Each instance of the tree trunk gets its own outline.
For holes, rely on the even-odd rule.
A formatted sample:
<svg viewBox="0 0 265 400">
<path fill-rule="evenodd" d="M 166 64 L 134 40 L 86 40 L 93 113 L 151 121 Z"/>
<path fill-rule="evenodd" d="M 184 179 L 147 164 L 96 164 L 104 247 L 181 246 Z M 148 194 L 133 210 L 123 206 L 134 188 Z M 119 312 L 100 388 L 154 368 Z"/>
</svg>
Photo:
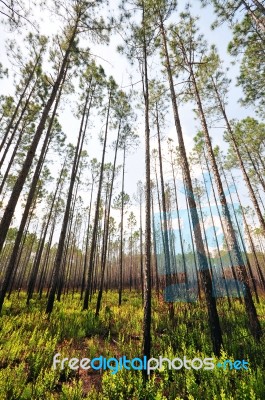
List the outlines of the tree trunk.
<svg viewBox="0 0 265 400">
<path fill-rule="evenodd" d="M 219 107 L 221 111 L 223 116 L 232 142 L 234 147 L 235 153 L 236 153 L 240 168 L 242 172 L 244 180 L 249 191 L 250 197 L 252 201 L 253 205 L 258 217 L 259 222 L 262 228 L 264 234 L 265 236 L 265 222 L 263 217 L 257 200 L 252 186 L 241 157 L 237 144 L 236 140 L 234 136 L 232 128 L 227 117 L 226 112 L 224 108 L 217 88 L 213 79 L 212 77 L 212 81 L 215 92 Z"/>
<path fill-rule="evenodd" d="M 251 294 L 248 277 L 236 236 L 233 226 L 230 213 L 226 199 L 221 179 L 214 154 L 206 120 L 203 109 L 193 69 L 191 63 L 188 64 L 194 88 L 194 91 L 204 135 L 208 155 L 214 176 L 222 209 L 222 212 L 226 222 L 226 229 L 224 234 L 227 234 L 229 250 L 233 254 L 231 254 L 236 266 L 237 273 L 237 277 L 244 286 L 244 299 L 246 311 L 250 322 L 250 329 L 253 335 L 257 339 L 259 339 L 261 335 L 261 328 L 254 303 Z"/>
<path fill-rule="evenodd" d="M 206 255 L 203 243 L 199 220 L 193 189 L 190 173 L 188 161 L 186 153 L 181 125 L 179 117 L 178 109 L 170 62 L 167 45 L 167 40 L 162 16 L 160 16 L 160 26 L 163 43 L 166 67 L 170 89 L 175 124 L 178 137 L 180 157 L 184 178 L 184 184 L 187 191 L 187 198 L 191 215 L 193 229 L 199 264 L 200 274 L 208 310 L 209 324 L 213 346 L 214 353 L 218 356 L 220 355 L 222 340 L 222 336 L 218 313 L 217 311 L 216 300 L 213 296 L 212 283 Z"/>
<path fill-rule="evenodd" d="M 9 261 L 3 282 L 0 293 L 0 311 L 1 311 L 5 296 L 8 288 L 9 282 L 15 270 L 14 266 L 17 264 L 16 261 L 19 248 L 23 233 L 26 223 L 31 206 L 33 201 L 40 175 L 43 165 L 48 149 L 51 138 L 50 135 L 53 123 L 59 103 L 62 87 L 61 85 L 58 95 L 53 112 L 42 147 L 41 151 L 34 174 L 32 180 L 26 203 L 23 213 L 18 232 L 16 238 L 11 257 Z"/>
<path fill-rule="evenodd" d="M 12 128 L 14 122 L 18 113 L 20 107 L 22 103 L 27 90 L 33 78 L 35 72 L 40 60 L 41 55 L 39 54 L 37 58 L 34 66 L 26 82 L 26 84 L 19 98 L 19 100 L 9 123 L 7 127 L 3 138 L 1 143 L 0 144 L 0 152 L 1 152 L 6 142 L 6 140 Z"/>
<path fill-rule="evenodd" d="M 66 72 L 72 47 L 77 31 L 78 21 L 76 21 L 67 49 L 65 52 L 57 78 L 53 86 L 49 99 L 46 104 L 40 119 L 40 121 L 35 134 L 33 138 L 21 170 L 16 181 L 14 186 L 3 216 L 0 225 L 0 253 L 2 249 L 6 238 L 6 237 L 19 197 L 31 167 L 35 154 L 38 145 L 45 127 L 46 122 L 50 111 L 53 104 L 55 100 Z"/>
<path fill-rule="evenodd" d="M 44 230 L 36 256 L 34 260 L 33 266 L 28 285 L 27 296 L 27 304 L 29 304 L 29 302 L 32 297 L 34 290 L 37 277 L 39 270 L 44 247 L 48 229 L 49 227 L 52 216 L 54 206 L 59 189 L 66 162 L 66 158 L 65 161 L 62 167 L 60 175 L 58 179 L 58 182 L 52 200 L 50 207 L 50 210 L 46 221 Z"/>
<path fill-rule="evenodd" d="M 87 281 L 84 299 L 83 308 L 84 310 L 88 309 L 88 305 L 89 297 L 91 293 L 92 283 L 92 277 L 93 273 L 97 242 L 98 225 L 99 217 L 99 213 L 101 194 L 103 179 L 104 164 L 106 148 L 108 128 L 109 122 L 109 118 L 112 96 L 112 88 L 109 92 L 109 97 L 107 113 L 104 140 L 102 155 L 101 165 L 100 172 L 99 183 L 97 196 L 95 213 L 93 230 L 92 235 L 90 254 L 89 266 L 88 271 Z"/>
<path fill-rule="evenodd" d="M 124 143 L 123 156 L 123 163 L 122 184 L 122 197 L 121 212 L 121 216 L 120 237 L 120 250 L 119 271 L 119 294 L 118 305 L 121 306 L 122 298 L 123 278 L 123 234 L 124 214 L 124 184 L 125 178 L 124 180 L 125 172 L 125 162 L 126 148 Z"/>
<path fill-rule="evenodd" d="M 63 219 L 57 250 L 54 265 L 52 277 L 52 282 L 50 290 L 46 309 L 46 313 L 51 313 L 53 308 L 55 298 L 55 294 L 58 286 L 58 280 L 61 273 L 60 268 L 61 270 L 62 259 L 65 243 L 65 239 L 67 231 L 68 224 L 74 186 L 76 178 L 78 167 L 83 145 L 89 113 L 89 108 L 87 108 L 90 94 L 90 87 L 87 93 L 82 115 L 81 121 L 75 153 L 73 162 L 71 175 L 69 188 L 68 190 L 66 206 Z"/>
<path fill-rule="evenodd" d="M 151 189 L 150 166 L 150 135 L 149 112 L 149 87 L 148 76 L 147 53 L 147 47 L 145 25 L 145 7 L 143 3 L 142 14 L 143 40 L 143 68 L 142 79 L 145 108 L 145 255 L 144 278 L 144 306 L 143 329 L 143 355 L 149 359 L 151 354 L 151 301 L 152 297 L 151 290 L 152 289 L 151 284 Z M 143 372 L 145 380 L 147 378 L 146 371 Z"/>
<path fill-rule="evenodd" d="M 101 273 L 99 289 L 96 308 L 95 314 L 96 318 L 99 314 L 102 296 L 103 292 L 103 288 L 105 273 L 106 264 L 108 248 L 109 228 L 109 222 L 111 206 L 112 196 L 116 169 L 116 165 L 118 149 L 120 138 L 121 120 L 118 127 L 118 131 L 115 149 L 113 169 L 112 172 L 111 184 L 109 194 L 107 215 L 106 216 L 106 225 L 104 235 L 103 247 L 102 251 L 101 264 Z"/>
</svg>

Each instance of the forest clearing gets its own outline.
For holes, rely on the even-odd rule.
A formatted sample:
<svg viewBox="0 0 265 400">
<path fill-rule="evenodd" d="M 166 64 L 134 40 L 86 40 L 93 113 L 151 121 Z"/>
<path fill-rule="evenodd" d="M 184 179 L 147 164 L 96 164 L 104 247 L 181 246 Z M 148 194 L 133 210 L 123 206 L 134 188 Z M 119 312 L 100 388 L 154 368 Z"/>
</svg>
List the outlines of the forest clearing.
<svg viewBox="0 0 265 400">
<path fill-rule="evenodd" d="M 0 1 L 0 82 L 0 400 L 79 400 L 83 399 L 166 400 L 265 400 L 265 112 L 265 0 L 198 0 L 191 2 L 168 0 L 66 0 Z"/>
</svg>

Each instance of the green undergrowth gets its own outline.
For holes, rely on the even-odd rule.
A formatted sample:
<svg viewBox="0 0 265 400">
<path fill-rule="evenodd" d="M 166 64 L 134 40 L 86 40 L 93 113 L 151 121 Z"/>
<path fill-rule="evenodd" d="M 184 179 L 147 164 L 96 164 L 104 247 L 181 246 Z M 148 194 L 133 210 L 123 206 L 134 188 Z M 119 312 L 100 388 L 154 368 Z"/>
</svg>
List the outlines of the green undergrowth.
<svg viewBox="0 0 265 400">
<path fill-rule="evenodd" d="M 118 307 L 118 294 L 114 292 L 104 293 L 101 310 L 98 319 L 94 315 L 96 297 L 93 298 L 88 311 L 82 311 L 82 303 L 78 294 L 63 296 L 60 303 L 56 302 L 49 319 L 45 313 L 46 299 L 33 298 L 27 308 L 25 294 L 21 293 L 19 298 L 15 292 L 5 303 L 0 322 L 0 400 L 77 400 L 81 399 L 102 400 L 136 400 L 140 399 L 173 400 L 245 400 L 265 400 L 265 341 L 263 337 L 259 343 L 255 342 L 249 332 L 249 324 L 242 305 L 235 299 L 230 309 L 225 300 L 218 300 L 218 308 L 223 333 L 224 347 L 220 358 L 216 361 L 243 359 L 249 362 L 249 370 L 231 370 L 227 369 L 199 370 L 190 369 L 170 370 L 165 366 L 151 375 L 149 380 L 144 383 L 141 371 L 130 371 L 123 369 L 114 374 L 109 371 L 71 370 L 66 362 L 64 370 L 52 368 L 53 356 L 59 352 L 61 357 L 93 358 L 100 356 L 119 358 L 124 355 L 128 358 L 141 357 L 142 347 L 142 306 L 140 293 L 126 291 L 123 296 L 122 306 Z M 157 301 L 154 295 L 152 322 L 152 357 L 182 358 L 186 355 L 187 359 L 213 357 L 207 318 L 206 309 L 198 303 L 174 303 L 174 320 L 169 319 L 168 305 L 161 300 Z M 264 330 L 265 299 L 256 306 Z"/>
</svg>

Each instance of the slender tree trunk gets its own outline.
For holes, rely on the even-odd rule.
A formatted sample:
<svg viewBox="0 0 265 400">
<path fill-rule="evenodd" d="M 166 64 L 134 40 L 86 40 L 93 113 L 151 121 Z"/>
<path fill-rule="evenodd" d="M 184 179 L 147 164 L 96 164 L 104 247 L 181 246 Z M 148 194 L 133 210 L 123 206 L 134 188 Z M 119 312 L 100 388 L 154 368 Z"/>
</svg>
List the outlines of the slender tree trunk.
<svg viewBox="0 0 265 400">
<path fill-rule="evenodd" d="M 181 226 L 180 220 L 179 205 L 177 192 L 176 183 L 175 173 L 173 164 L 172 151 L 171 153 L 171 166 L 173 178 L 174 191 L 176 208 L 178 225 L 178 229 L 180 242 L 181 253 L 183 266 L 185 277 L 185 283 L 188 283 L 187 265 L 185 257 L 185 253 L 183 243 L 182 231 Z M 200 286 L 198 273 L 197 266 L 196 257 L 194 257 L 194 265 L 197 278 L 198 290 L 199 296 L 200 298 Z M 193 240 L 191 229 L 191 225 L 190 228 L 192 243 L 193 253 L 195 256 L 195 252 Z M 190 220 L 189 223 L 190 225 Z"/>
<path fill-rule="evenodd" d="M 107 113 L 104 140 L 102 155 L 101 165 L 100 172 L 99 183 L 97 196 L 95 213 L 93 230 L 92 235 L 89 264 L 87 280 L 85 293 L 83 307 L 84 310 L 88 309 L 88 305 L 89 297 L 91 293 L 92 283 L 92 278 L 94 267 L 95 256 L 96 252 L 97 240 L 98 227 L 99 217 L 99 212 L 101 195 L 103 179 L 104 165 L 106 148 L 107 140 L 108 127 L 109 123 L 109 117 L 112 98 L 112 90 L 110 89 L 109 93 L 109 97 Z"/>
<path fill-rule="evenodd" d="M 188 198 L 187 198 L 191 215 L 194 234 L 194 238 L 196 246 L 199 264 L 200 274 L 207 305 L 209 321 L 209 324 L 213 346 L 214 353 L 218 356 L 220 355 L 222 340 L 222 336 L 218 313 L 217 311 L 216 300 L 213 296 L 212 283 L 208 264 L 203 243 L 199 220 L 193 189 L 190 173 L 188 161 L 186 153 L 178 110 L 174 85 L 170 62 L 167 45 L 167 40 L 162 15 L 160 18 L 160 26 L 164 50 L 165 62 L 169 83 L 175 124 L 178 137 L 180 157 L 181 159 L 181 165 L 184 177 L 184 184 L 187 191 Z"/>
<path fill-rule="evenodd" d="M 247 156 L 250 161 L 253 168 L 262 187 L 265 193 L 265 183 L 264 179 L 259 170 L 259 168 L 257 168 L 256 163 L 255 163 L 247 146 L 243 139 L 242 138 L 242 142 L 244 146 Z"/>
<path fill-rule="evenodd" d="M 74 196 L 72 192 L 70 208 L 67 225 L 65 239 L 64 239 L 62 256 L 61 257 L 61 265 L 65 265 L 64 269 L 60 268 L 60 272 L 58 276 L 57 287 L 57 301 L 60 301 L 61 296 L 65 281 L 68 277 L 71 266 L 71 258 L 73 249 L 72 244 L 70 245 L 72 233 L 72 227 L 74 220 L 74 216 L 76 204 L 78 190 L 80 179 L 81 170 L 79 168 L 79 175 L 77 178 L 77 171 L 79 166 L 80 156 L 82 151 L 84 138 L 86 132 L 87 122 L 83 130 L 82 128 L 83 133 L 82 135 L 81 142 L 78 147 L 79 147 L 78 155 L 76 163 L 75 174 L 75 181 L 77 181 L 77 185 L 74 181 L 75 189 L 73 186 L 73 191 L 75 191 Z M 89 111 L 87 111 L 86 121 L 88 121 Z M 75 232 L 75 225 L 74 230 Z"/>
<path fill-rule="evenodd" d="M 52 277 L 52 282 L 50 290 L 46 309 L 46 313 L 51 313 L 53 308 L 55 297 L 56 292 L 58 285 L 58 278 L 60 277 L 61 271 L 62 258 L 65 245 L 65 239 L 67 231 L 68 224 L 70 211 L 72 202 L 72 196 L 78 168 L 83 145 L 89 113 L 88 105 L 90 93 L 90 87 L 87 93 L 82 115 L 81 121 L 75 153 L 73 162 L 71 175 L 67 198 L 66 206 L 63 219 L 57 250 L 54 265 Z"/>
<path fill-rule="evenodd" d="M 125 174 L 125 161 L 126 147 L 124 143 L 123 154 L 123 162 L 122 183 L 122 194 L 121 215 L 120 236 L 120 250 L 119 271 L 119 294 L 118 305 L 121 306 L 122 299 L 123 279 L 123 233 L 124 213 L 124 186 L 125 178 L 124 180 Z"/>
<path fill-rule="evenodd" d="M 0 144 L 0 152 L 1 152 L 6 142 L 8 136 L 11 130 L 18 113 L 21 105 L 23 101 L 26 94 L 26 92 L 33 78 L 35 72 L 40 61 L 41 53 L 40 53 L 37 58 L 34 66 L 27 80 L 24 88 L 19 98 L 18 102 L 16 106 L 13 114 L 11 118 L 5 131 L 5 133 L 1 143 Z"/>
<path fill-rule="evenodd" d="M 255 246 L 250 231 L 242 205 L 239 195 L 234 178 L 234 177 L 231 172 L 231 177 L 234 185 L 238 201 L 240 205 L 242 211 L 242 215 L 243 219 L 246 229 L 247 235 L 250 245 L 251 249 L 254 259 L 257 272 L 258 272 L 259 278 L 264 290 L 265 290 L 265 278 L 263 273 L 260 267 L 258 258 L 256 252 Z"/>
<path fill-rule="evenodd" d="M 87 270 L 88 253 L 89 247 L 89 243 L 90 225 L 90 221 L 92 205 L 93 192 L 94 184 L 94 180 L 92 177 L 92 184 L 90 198 L 89 210 L 87 226 L 85 244 L 85 254 L 83 264 L 83 271 L 81 287 L 81 291 L 80 300 L 84 299 L 83 298 L 83 294 L 85 289 L 85 281 Z"/>
<path fill-rule="evenodd" d="M 214 229 L 214 233 L 216 244 L 219 260 L 221 272 L 221 276 L 223 280 L 225 286 L 226 294 L 228 299 L 229 307 L 231 307 L 231 302 L 224 270 L 220 247 L 218 241 L 216 227 L 214 219 L 211 205 L 210 198 L 207 187 L 207 184 L 204 173 L 201 158 L 199 162 L 200 164 L 201 170 L 203 178 L 207 200 L 210 212 L 213 229 Z M 212 185 L 212 190 L 214 194 L 214 188 Z M 218 209 L 217 201 L 216 203 L 215 201 L 216 207 Z M 216 200 L 215 193 L 214 195 L 214 199 Z M 212 184 L 212 180 L 210 179 L 211 184 Z M 220 220 L 221 222 L 221 217 Z"/>
<path fill-rule="evenodd" d="M 10 197 L 3 216 L 0 225 L 0 253 L 3 247 L 10 224 L 14 214 L 14 212 L 24 184 L 26 180 L 32 164 L 36 151 L 38 145 L 45 127 L 46 122 L 48 118 L 51 108 L 55 100 L 65 75 L 68 64 L 71 51 L 73 45 L 77 30 L 78 20 L 77 20 L 74 27 L 69 43 L 65 52 L 57 78 L 54 84 L 49 98 L 44 108 L 43 112 L 41 116 L 40 121 L 35 134 L 33 138 L 24 162 L 21 170 L 15 183 Z"/>
<path fill-rule="evenodd" d="M 51 229 L 48 242 L 47 249 L 44 256 L 43 265 L 42 270 L 40 276 L 38 288 L 39 298 L 43 297 L 42 296 L 42 293 L 45 286 L 45 284 L 47 280 L 49 259 L 51 250 L 51 246 L 54 232 L 56 224 L 56 218 L 55 216 Z M 57 210 L 57 206 L 56 209 L 54 210 Z"/>
<path fill-rule="evenodd" d="M 142 305 L 144 305 L 144 289 L 143 284 L 144 286 L 143 279 L 143 238 L 142 219 L 142 193 L 140 193 L 140 271 L 141 289 L 142 301 Z M 156 258 L 156 255 L 155 256 Z"/>
<path fill-rule="evenodd" d="M 145 25 L 145 7 L 143 3 L 142 14 L 143 40 L 143 72 L 142 79 L 145 108 L 145 255 L 144 278 L 144 306 L 143 329 L 143 355 L 149 359 L 151 354 L 151 308 L 152 306 L 151 301 L 152 297 L 151 290 L 152 289 L 151 282 L 151 195 L 150 160 L 150 135 L 149 112 L 149 87 L 148 76 L 147 53 L 147 47 Z M 146 371 L 144 371 L 144 378 L 147 379 Z"/>
<path fill-rule="evenodd" d="M 8 165 L 5 171 L 0 187 L 0 194 L 2 193 L 4 186 L 8 177 L 9 173 L 14 161 L 19 146 L 24 133 L 24 128 L 25 130 L 26 123 L 24 123 L 22 128 L 21 129 L 20 133 L 15 146 L 13 150 L 12 154 L 9 160 Z"/>
<path fill-rule="evenodd" d="M 170 253 L 169 248 L 169 229 L 167 220 L 169 219 L 168 216 L 166 204 L 166 200 L 164 180 L 163 171 L 162 157 L 161 144 L 161 140 L 160 129 L 159 118 L 157 104 L 156 102 L 156 125 L 157 129 L 158 147 L 159 160 L 160 176 L 161 187 L 162 207 L 162 220 L 163 226 L 162 228 L 164 232 L 164 246 L 165 264 L 166 286 L 168 287 L 172 284 L 171 273 Z M 169 311 L 170 319 L 172 319 L 174 315 L 174 311 L 173 302 L 169 302 L 168 307 L 169 305 Z"/>
<path fill-rule="evenodd" d="M 199 112 L 201 122 L 203 129 L 205 140 L 208 156 L 210 161 L 216 184 L 220 201 L 222 208 L 222 212 L 226 222 L 226 229 L 224 233 L 227 234 L 229 247 L 228 251 L 231 251 L 232 258 L 235 262 L 237 273 L 237 277 L 244 286 L 244 299 L 246 311 L 250 322 L 250 329 L 253 335 L 257 339 L 259 339 L 261 335 L 261 328 L 254 303 L 251 294 L 249 283 L 249 279 L 246 270 L 233 226 L 222 183 L 212 146 L 207 124 L 204 113 L 192 65 L 188 63 L 189 68 L 194 88 L 194 91 Z"/>
<path fill-rule="evenodd" d="M 225 232 L 225 228 L 224 221 L 222 217 L 221 212 L 218 206 L 218 202 L 217 197 L 213 183 L 213 181 L 209 164 L 205 151 L 204 152 L 204 156 L 206 163 L 207 171 L 209 176 L 215 202 L 221 226 L 223 232 Z M 237 294 L 240 301 L 242 304 L 240 289 L 237 278 L 236 272 L 233 261 L 231 252 L 229 250 L 228 252 L 228 256 L 232 273 L 233 279 L 235 280 L 236 284 Z M 226 235 L 224 235 L 224 239 L 225 245 L 228 250 L 229 246 L 228 240 Z"/>
<path fill-rule="evenodd" d="M 102 296 L 103 292 L 103 288 L 105 273 L 106 264 L 108 248 L 109 226 L 110 213 L 113 189 L 114 182 L 116 170 L 116 165 L 118 149 L 120 138 L 121 121 L 120 121 L 118 129 L 118 131 L 115 149 L 113 169 L 112 171 L 111 184 L 109 194 L 107 214 L 106 217 L 106 226 L 103 244 L 101 263 L 102 267 L 101 268 L 101 274 L 100 283 L 97 301 L 95 316 L 97 317 L 99 314 Z"/>
<path fill-rule="evenodd" d="M 226 114 L 226 112 L 221 100 L 218 90 L 212 77 L 212 81 L 215 92 L 219 107 L 221 111 L 227 127 L 231 140 L 233 144 L 234 148 L 243 176 L 244 180 L 249 191 L 250 197 L 252 201 L 255 210 L 258 217 L 259 222 L 262 228 L 264 234 L 265 236 L 265 222 L 263 217 L 257 200 L 252 186 L 241 157 L 233 131 Z"/>
<path fill-rule="evenodd" d="M 14 266 L 17 265 L 16 261 L 19 248 L 23 233 L 26 223 L 28 216 L 34 197 L 41 172 L 51 139 L 50 135 L 53 123 L 59 103 L 61 94 L 62 87 L 61 85 L 58 95 L 53 112 L 47 131 L 42 147 L 41 151 L 34 174 L 32 180 L 26 203 L 15 242 L 12 254 L 8 265 L 3 283 L 1 288 L 0 295 L 0 311 L 1 311 L 4 300 L 12 274 L 15 272 Z"/>
<path fill-rule="evenodd" d="M 153 244 L 154 254 L 155 280 L 155 286 L 156 290 L 157 298 L 159 298 L 159 276 L 158 271 L 157 254 L 156 237 L 155 220 L 154 213 L 153 190 L 151 196 L 152 213 L 152 217 L 153 233 Z"/>
<path fill-rule="evenodd" d="M 255 5 L 260 12 L 264 15 L 265 15 L 265 8 L 261 2 L 257 0 L 252 0 Z M 245 0 L 244 3 L 246 3 Z"/>
<path fill-rule="evenodd" d="M 44 247 L 48 229 L 51 220 L 54 207 L 54 206 L 60 186 L 60 184 L 64 170 L 66 162 L 66 158 L 60 174 L 57 185 L 56 184 L 56 189 L 53 196 L 52 201 L 50 205 L 50 210 L 46 221 L 44 230 L 35 259 L 34 260 L 33 266 L 28 285 L 27 296 L 27 304 L 29 304 L 29 302 L 32 297 L 34 290 L 37 277 L 39 270 Z"/>
<path fill-rule="evenodd" d="M 0 170 L 2 167 L 9 149 L 11 145 L 19 127 L 19 125 L 27 109 L 31 98 L 35 88 L 37 82 L 36 81 L 32 88 L 29 95 L 28 96 L 22 110 L 18 119 L 14 126 L 12 134 L 7 143 L 4 151 L 0 161 Z M 18 138 L 18 142 L 20 141 Z"/>
<path fill-rule="evenodd" d="M 265 32 L 265 28 L 264 17 L 258 17 L 253 11 L 249 5 L 246 1 L 242 0 L 251 18 L 254 22 L 260 29 L 263 32 Z M 263 5 L 258 1 L 256 0 L 252 0 L 255 5 L 260 12 L 265 15 L 265 9 Z M 261 39 L 262 39 L 258 31 L 257 32 L 258 34 Z"/>
</svg>

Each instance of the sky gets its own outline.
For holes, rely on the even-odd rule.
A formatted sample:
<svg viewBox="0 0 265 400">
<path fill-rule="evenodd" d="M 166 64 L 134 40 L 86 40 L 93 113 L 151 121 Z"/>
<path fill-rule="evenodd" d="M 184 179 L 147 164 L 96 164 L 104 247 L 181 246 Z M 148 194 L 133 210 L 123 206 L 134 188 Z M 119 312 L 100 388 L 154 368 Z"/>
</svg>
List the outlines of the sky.
<svg viewBox="0 0 265 400">
<path fill-rule="evenodd" d="M 227 53 L 227 46 L 232 37 L 231 31 L 225 23 L 213 31 L 210 27 L 215 19 L 212 7 L 201 8 L 200 0 L 193 0 L 191 9 L 192 13 L 200 17 L 199 24 L 201 32 L 205 35 L 209 44 L 215 44 L 226 66 L 230 68 L 229 76 L 232 80 L 227 110 L 229 118 L 236 118 L 240 119 L 250 115 L 254 116 L 253 111 L 242 108 L 237 101 L 241 95 L 241 89 L 235 86 L 239 68 L 239 61 L 232 65 L 233 60 Z M 112 75 L 120 87 L 126 87 L 131 84 L 130 75 L 133 82 L 137 82 L 141 79 L 137 69 L 137 65 L 132 67 L 123 55 L 119 54 L 116 50 L 118 45 L 123 44 L 120 35 L 112 35 L 109 46 L 95 45 L 85 41 L 85 45 L 89 46 L 98 63 L 102 65 L 107 75 Z M 137 133 L 140 139 L 140 144 L 138 148 L 133 150 L 128 154 L 126 164 L 125 190 L 132 198 L 136 188 L 136 184 L 138 180 L 144 181 L 145 170 L 144 161 L 144 127 L 142 115 L 138 112 L 139 118 L 137 125 Z M 199 121 L 195 121 L 191 105 L 180 107 L 180 116 L 187 153 L 193 148 L 193 137 L 200 128 Z M 74 103 L 65 105 L 60 121 L 69 141 L 74 143 L 77 136 L 79 122 L 73 116 Z M 57 17 L 51 17 L 49 12 L 44 8 L 37 12 L 36 17 L 39 22 L 41 34 L 51 35 L 59 29 Z M 91 158 L 96 157 L 101 160 L 101 146 L 98 141 L 98 134 L 103 123 L 98 121 L 90 121 L 95 125 L 88 140 L 87 150 Z M 15 38 L 16 42 L 22 45 L 22 35 L 11 33 L 4 27 L 0 25 L 0 49 L 1 61 L 4 66 L 9 66 L 5 49 L 5 39 L 10 38 Z M 163 132 L 164 136 L 176 140 L 176 133 L 171 113 L 168 118 L 167 125 Z M 213 129 L 211 133 L 214 145 L 219 145 L 222 149 L 226 148 L 222 139 L 223 129 Z M 1 94 L 12 94 L 13 89 L 12 74 L 12 66 L 9 81 L 1 82 Z M 156 75 L 157 61 L 150 59 L 149 63 L 151 70 L 151 75 Z M 110 1 L 109 8 L 116 10 L 120 1 Z M 107 156 L 107 161 L 113 161 L 113 153 L 108 147 Z M 121 189 L 121 176 L 116 184 L 116 195 Z M 55 161 L 52 167 L 55 176 L 58 171 L 58 165 Z M 108 145 L 115 139 L 115 133 L 110 134 Z M 241 184 L 241 192 L 246 198 L 246 190 Z M 185 2 L 180 2 L 179 11 L 184 8 Z M 166 157 L 166 140 L 163 145 L 163 152 Z M 152 139 L 152 147 L 156 146 L 155 138 Z M 19 218 L 20 210 L 18 209 L 16 218 Z M 84 200 L 87 206 L 89 196 Z M 121 164 L 121 154 L 117 162 Z M 134 210 L 137 215 L 138 210 L 135 205 Z M 167 163 L 165 163 L 165 171 L 167 168 Z M 135 88 L 140 87 L 136 83 Z M 155 132 L 151 132 L 152 137 Z"/>
</svg>

